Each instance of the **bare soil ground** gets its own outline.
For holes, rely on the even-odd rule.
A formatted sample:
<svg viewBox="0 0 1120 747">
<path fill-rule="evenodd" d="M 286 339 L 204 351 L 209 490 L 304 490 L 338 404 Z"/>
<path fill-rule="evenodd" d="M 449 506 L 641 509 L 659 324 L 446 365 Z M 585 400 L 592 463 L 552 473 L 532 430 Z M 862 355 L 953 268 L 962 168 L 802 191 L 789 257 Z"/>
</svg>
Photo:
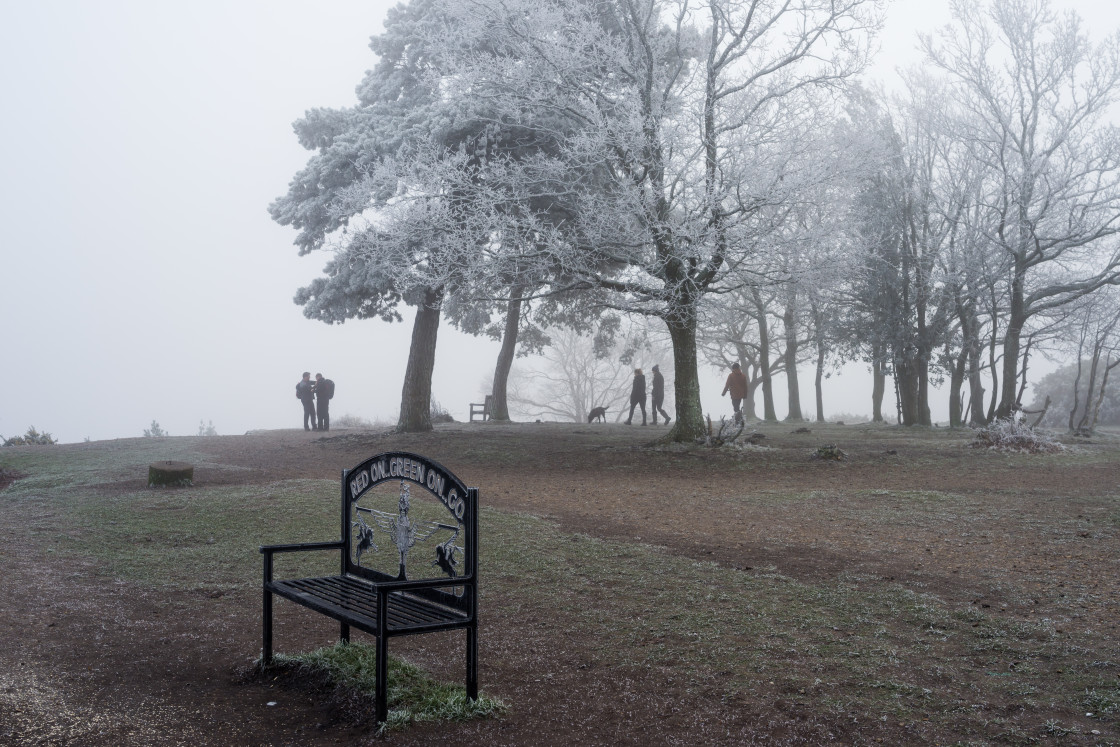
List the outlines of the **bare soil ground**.
<svg viewBox="0 0 1120 747">
<path fill-rule="evenodd" d="M 783 651 L 785 673 L 729 694 L 715 685 L 719 677 L 691 677 L 684 643 L 674 665 L 672 636 L 656 642 L 671 655 L 653 667 L 602 656 L 602 641 L 550 607 L 547 593 L 513 609 L 496 581 L 480 608 L 481 688 L 511 705 L 506 716 L 471 723 L 424 726 L 379 736 L 326 690 L 286 678 L 263 680 L 247 675 L 259 649 L 259 576 L 241 588 L 172 595 L 157 586 L 106 580 L 92 561 L 52 552 L 49 533 L 77 530 L 51 508 L 50 495 L 31 505 L 2 502 L 0 565 L 0 743 L 19 745 L 317 745 L 362 743 L 615 744 L 1109 744 L 1120 743 L 1115 706 L 1120 697 L 1120 444 L 1114 437 L 1081 442 L 1059 457 L 1000 454 L 967 448 L 967 432 L 810 424 L 807 435 L 784 423 L 760 426 L 766 449 L 720 450 L 659 444 L 652 426 L 448 424 L 429 434 L 277 431 L 191 440 L 211 465 L 195 471 L 196 485 L 264 485 L 297 478 L 337 479 L 339 472 L 384 449 L 413 451 L 436 459 L 479 490 L 487 509 L 543 517 L 571 536 L 660 547 L 668 555 L 824 589 L 840 584 L 869 595 L 906 589 L 933 599 L 954 614 L 1047 631 L 1062 652 L 1029 663 L 1060 678 L 1071 667 L 1085 668 L 1102 682 L 1094 715 L 1081 692 L 1035 698 L 987 686 L 1020 664 L 1010 653 L 998 672 L 990 659 L 976 660 L 975 682 L 944 684 L 980 693 L 957 717 L 931 713 L 925 721 L 827 707 L 856 683 L 851 673 L 818 671 L 811 652 Z M 324 618 L 278 601 L 277 642 L 281 650 L 295 651 L 329 643 L 338 627 Z M 424 636 L 392 649 L 449 680 L 460 680 L 460 642 L 429 644 Z M 952 639 L 901 665 L 931 681 L 941 658 L 978 656 Z M 53 447 L 84 458 L 134 449 L 137 439 Z M 821 444 L 838 444 L 848 456 L 839 463 L 811 457 Z M 135 491 L 145 484 L 140 473 L 103 486 L 104 491 Z M 25 475 L 0 453 L 0 489 Z M 744 648 L 757 644 L 727 630 L 727 639 Z M 935 494 L 939 508 L 926 510 L 925 497 Z M 883 629 L 888 637 L 893 623 L 884 612 Z"/>
</svg>

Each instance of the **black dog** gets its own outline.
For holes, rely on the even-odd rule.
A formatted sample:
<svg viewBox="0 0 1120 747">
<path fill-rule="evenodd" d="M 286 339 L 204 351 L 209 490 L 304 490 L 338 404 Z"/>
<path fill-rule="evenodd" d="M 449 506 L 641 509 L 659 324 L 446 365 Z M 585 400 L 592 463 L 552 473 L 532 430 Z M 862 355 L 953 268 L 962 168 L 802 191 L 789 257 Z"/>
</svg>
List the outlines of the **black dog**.
<svg viewBox="0 0 1120 747">
<path fill-rule="evenodd" d="M 590 412 L 588 419 L 588 423 L 598 420 L 601 422 L 605 422 L 606 407 L 595 407 Z"/>
</svg>

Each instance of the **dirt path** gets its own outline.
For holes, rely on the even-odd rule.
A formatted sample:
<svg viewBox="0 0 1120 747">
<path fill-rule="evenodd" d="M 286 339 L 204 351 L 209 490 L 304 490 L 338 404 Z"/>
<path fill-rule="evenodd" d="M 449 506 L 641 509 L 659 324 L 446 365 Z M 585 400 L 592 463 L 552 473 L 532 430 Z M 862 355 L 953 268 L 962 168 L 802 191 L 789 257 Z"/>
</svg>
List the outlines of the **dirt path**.
<svg viewBox="0 0 1120 747">
<path fill-rule="evenodd" d="M 255 484 L 302 477 L 336 479 L 340 470 L 388 448 L 426 454 L 481 489 L 485 507 L 552 518 L 566 532 L 663 546 L 672 554 L 817 582 L 858 575 L 867 584 L 898 585 L 935 595 L 957 609 L 977 605 L 1012 619 L 1054 618 L 1072 635 L 1116 638 L 1120 612 L 1120 553 L 1115 520 L 1094 496 L 1117 496 L 1120 468 L 1115 460 L 1022 460 L 966 449 L 959 434 L 935 433 L 915 439 L 895 429 L 847 427 L 800 436 L 784 425 L 764 428 L 768 449 L 739 453 L 679 449 L 650 443 L 653 432 L 620 426 L 451 426 L 423 436 L 344 432 L 324 438 L 294 430 L 197 440 L 216 466 L 196 471 L 198 484 Z M 0 663 L 0 743 L 26 745 L 345 745 L 369 736 L 317 693 L 243 679 L 259 635 L 259 592 L 165 596 L 157 590 L 103 583 L 93 567 L 51 561 L 32 540 L 57 522 L 39 506 L 16 507 L 0 521 L 11 540 L 0 551 L 3 566 Z M 506 745 L 581 742 L 594 744 L 907 743 L 919 738 L 898 724 L 821 722 L 785 693 L 759 693 L 732 703 L 689 682 L 679 671 L 603 666 L 595 643 L 542 609 L 517 618 L 483 609 L 481 668 L 484 689 L 517 704 L 508 718 L 451 727 L 414 729 L 387 738 L 394 744 L 424 744 L 448 739 Z M 335 627 L 306 615 L 280 618 L 276 637 L 309 645 L 329 644 Z M 439 674 L 458 680 L 458 638 L 442 649 L 412 642 L 400 649 Z M 832 464 L 809 456 L 825 440 L 842 444 L 850 459 Z M 939 524 L 921 520 L 928 501 L 961 521 Z M 126 441 L 60 448 L 127 449 Z"/>
</svg>

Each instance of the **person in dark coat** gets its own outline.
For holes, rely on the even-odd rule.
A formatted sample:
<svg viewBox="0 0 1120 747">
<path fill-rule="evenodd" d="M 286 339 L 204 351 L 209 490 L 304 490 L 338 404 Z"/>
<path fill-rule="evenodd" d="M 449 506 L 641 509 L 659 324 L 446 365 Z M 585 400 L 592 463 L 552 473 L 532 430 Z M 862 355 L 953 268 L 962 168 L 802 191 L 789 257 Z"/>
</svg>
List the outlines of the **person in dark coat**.
<svg viewBox="0 0 1120 747">
<path fill-rule="evenodd" d="M 303 420 L 305 430 L 318 430 L 314 399 L 314 385 L 310 379 L 311 375 L 310 372 L 303 372 L 302 379 L 296 386 L 296 397 L 301 400 L 303 407 L 303 412 L 304 416 Z"/>
<path fill-rule="evenodd" d="M 746 398 L 748 391 L 748 384 L 746 376 L 742 371 L 740 364 L 737 362 L 732 365 L 732 369 L 727 378 L 723 392 L 721 394 L 722 397 L 730 392 L 734 413 L 734 418 L 736 423 L 741 423 L 743 420 L 741 409 L 741 403 Z"/>
<path fill-rule="evenodd" d="M 657 364 L 652 367 L 653 375 L 651 397 L 652 423 L 656 426 L 659 411 L 663 418 L 666 425 L 670 422 L 671 418 L 665 412 L 662 408 L 664 397 L 664 379 Z"/>
<path fill-rule="evenodd" d="M 316 399 L 316 404 L 318 427 L 320 431 L 329 431 L 329 400 L 333 398 L 335 386 L 332 380 L 324 378 L 321 373 L 315 373 L 316 382 L 314 388 Z"/>
<path fill-rule="evenodd" d="M 645 378 L 640 368 L 636 368 L 634 374 L 633 385 L 630 400 L 630 411 L 626 424 L 632 424 L 634 409 L 640 406 L 642 414 L 642 426 L 646 425 L 646 409 L 645 405 L 646 395 L 646 389 Z"/>
</svg>

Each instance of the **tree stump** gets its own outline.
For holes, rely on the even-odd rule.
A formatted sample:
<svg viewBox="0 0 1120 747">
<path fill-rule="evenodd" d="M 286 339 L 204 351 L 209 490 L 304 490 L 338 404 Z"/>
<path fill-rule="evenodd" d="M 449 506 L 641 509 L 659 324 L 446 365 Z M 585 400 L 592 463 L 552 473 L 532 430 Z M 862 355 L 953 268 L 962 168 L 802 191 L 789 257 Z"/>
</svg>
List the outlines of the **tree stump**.
<svg viewBox="0 0 1120 747">
<path fill-rule="evenodd" d="M 149 464 L 148 486 L 189 487 L 193 484 L 193 465 L 184 462 L 170 461 L 163 461 Z"/>
</svg>

